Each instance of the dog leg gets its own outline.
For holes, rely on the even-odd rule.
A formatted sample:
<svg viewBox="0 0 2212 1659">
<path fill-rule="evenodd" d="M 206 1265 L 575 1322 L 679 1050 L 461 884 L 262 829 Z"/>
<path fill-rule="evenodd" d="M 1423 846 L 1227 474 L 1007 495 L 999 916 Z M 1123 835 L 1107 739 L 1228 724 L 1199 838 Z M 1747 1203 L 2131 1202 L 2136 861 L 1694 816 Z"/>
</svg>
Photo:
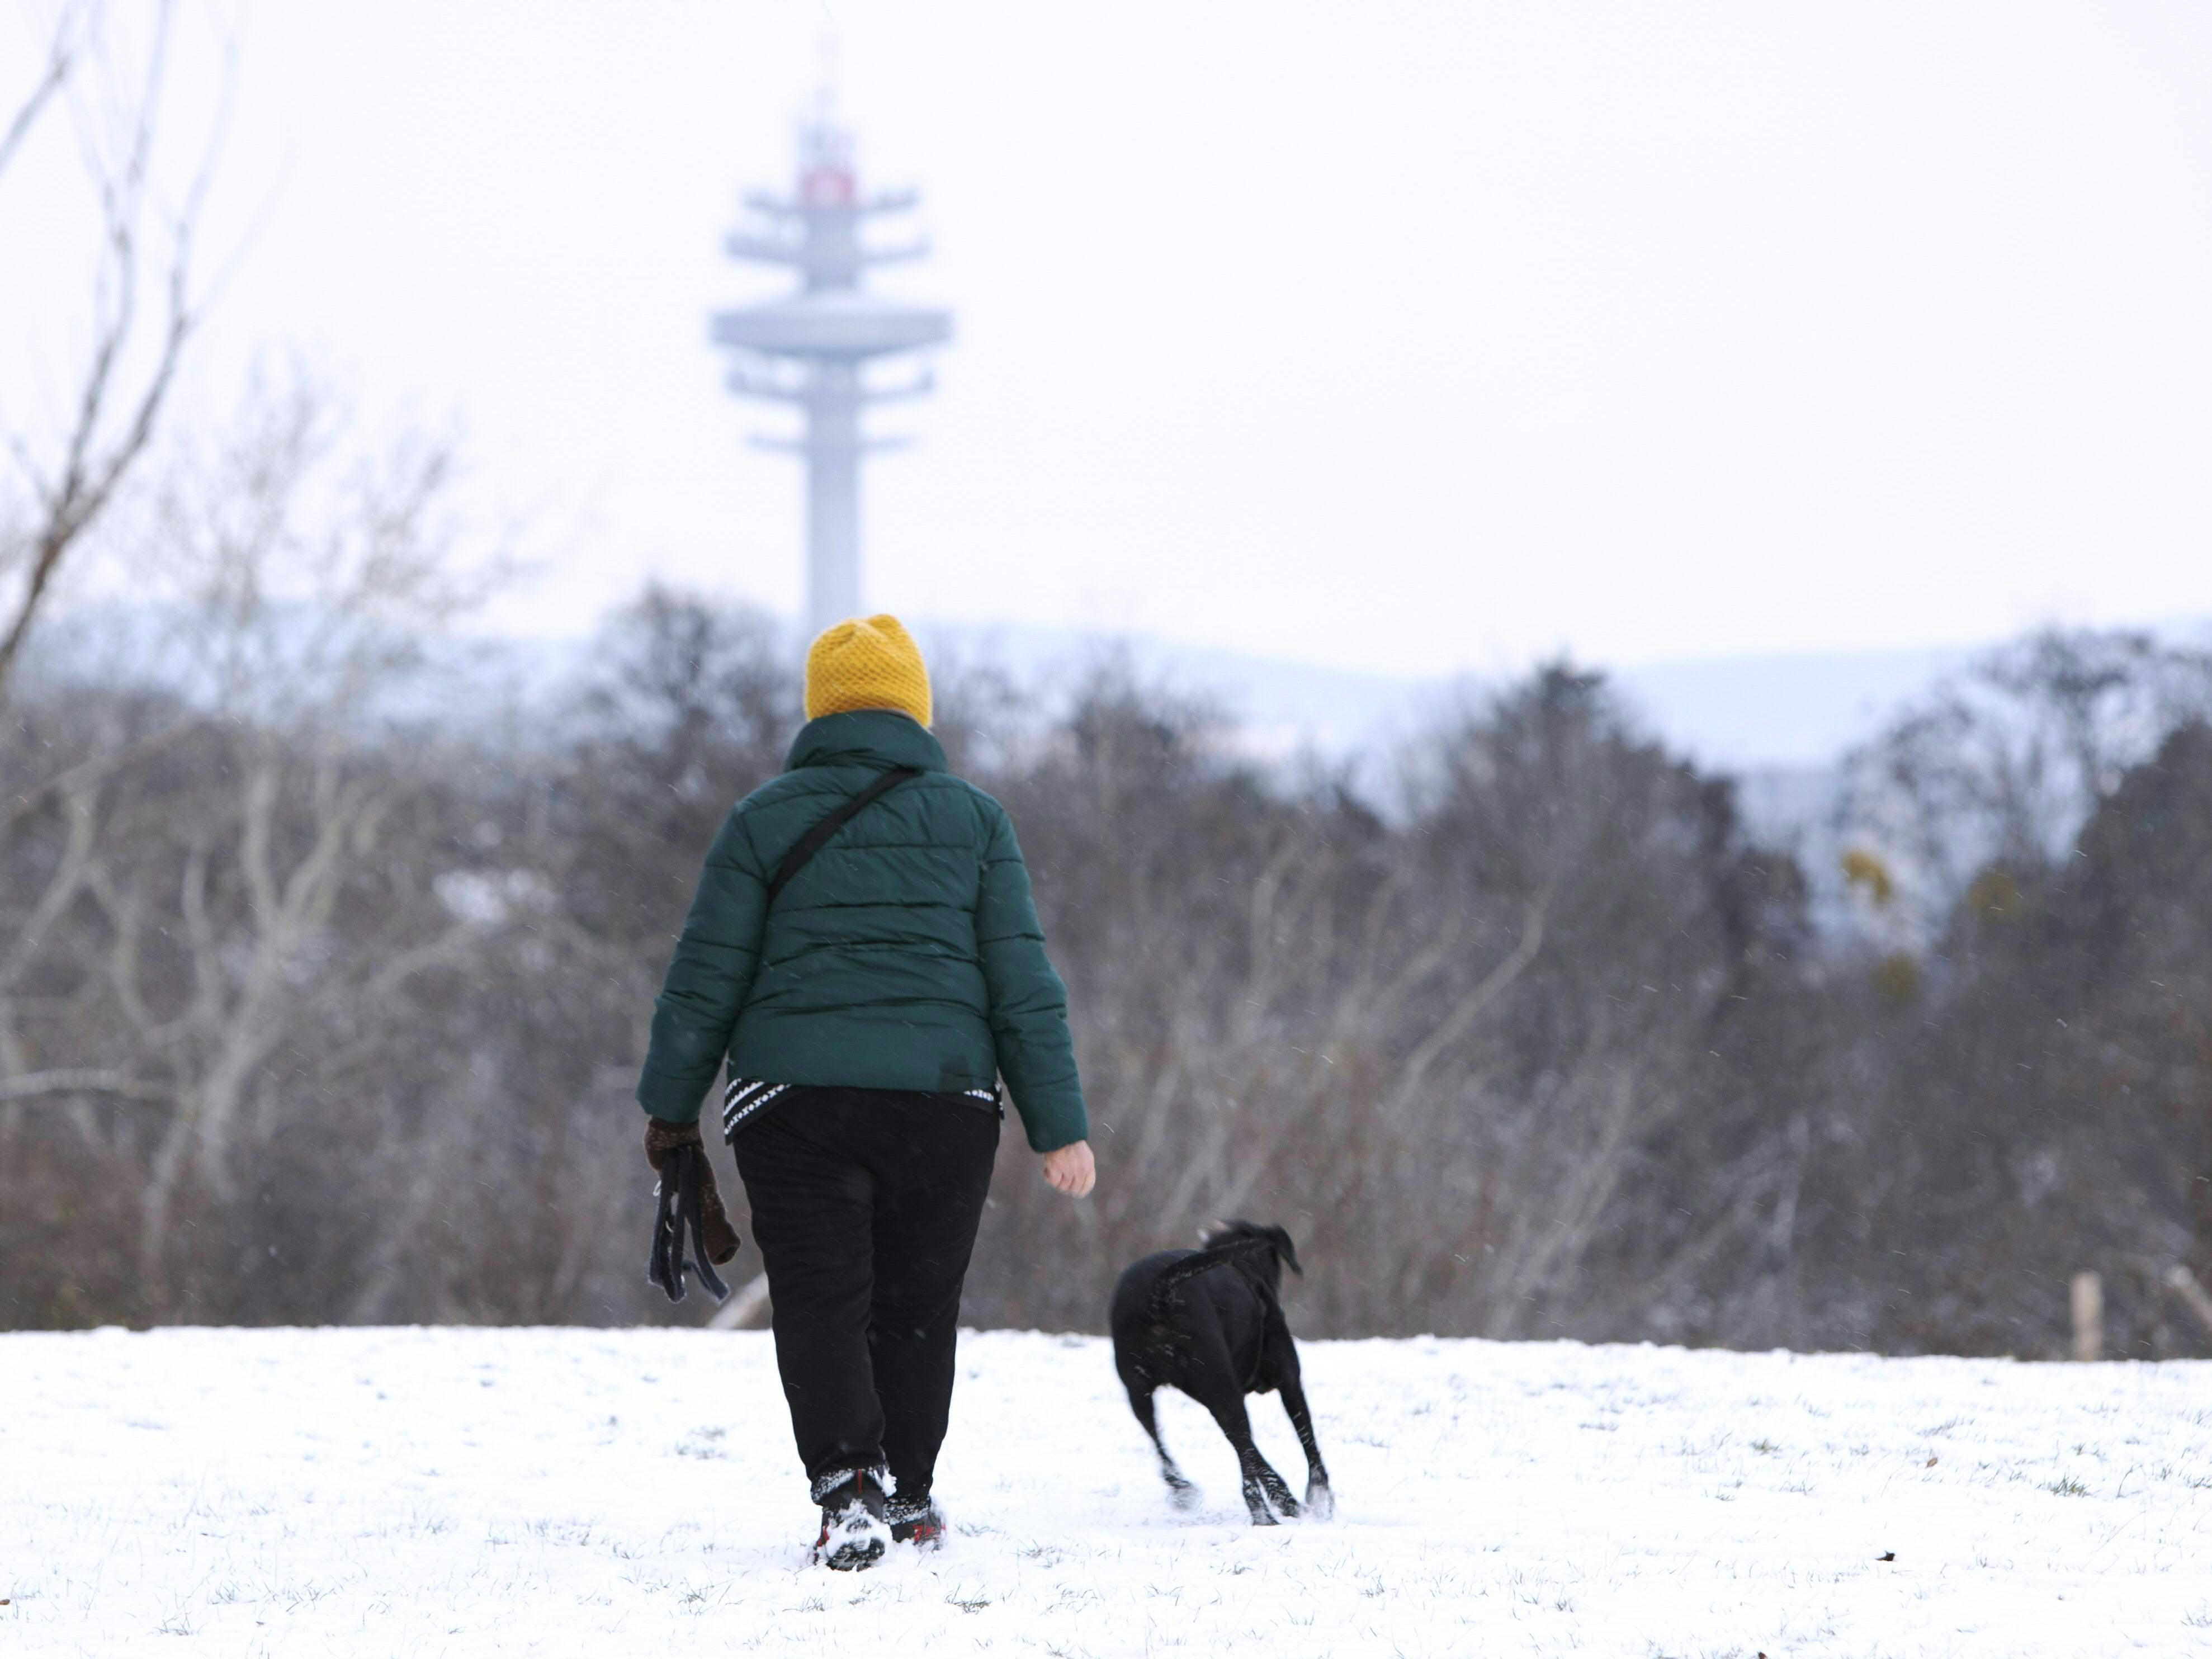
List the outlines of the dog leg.
<svg viewBox="0 0 2212 1659">
<path fill-rule="evenodd" d="M 1197 1487 L 1183 1475 L 1166 1449 L 1157 1425 L 1153 1391 L 1132 1388 L 1128 1395 L 1133 1411 L 1153 1443 L 1158 1456 L 1162 1475 L 1170 1489 L 1171 1504 L 1178 1510 L 1189 1510 L 1200 1500 Z"/>
<path fill-rule="evenodd" d="M 1279 1387 L 1283 1403 L 1309 1463 L 1309 1480 L 1305 1495 L 1305 1508 L 1311 1517 L 1327 1521 L 1334 1513 L 1333 1491 L 1319 1449 L 1301 1380 L 1294 1375 L 1285 1377 Z"/>
<path fill-rule="evenodd" d="M 1255 1525 L 1277 1525 L 1276 1510 L 1293 1517 L 1300 1509 L 1279 1474 L 1268 1464 L 1255 1445 L 1241 1392 L 1202 1401 L 1237 1454 L 1242 1474 L 1242 1491 Z"/>
<path fill-rule="evenodd" d="M 1282 1516 L 1294 1518 L 1301 1515 L 1301 1506 L 1280 1475 L 1253 1446 L 1249 1451 L 1250 1465 L 1245 1471 L 1248 1505 L 1251 1502 L 1250 1487 L 1255 1477 L 1266 1498 Z M 1273 1516 L 1270 1514 L 1267 1523 L 1273 1523 Z"/>
</svg>

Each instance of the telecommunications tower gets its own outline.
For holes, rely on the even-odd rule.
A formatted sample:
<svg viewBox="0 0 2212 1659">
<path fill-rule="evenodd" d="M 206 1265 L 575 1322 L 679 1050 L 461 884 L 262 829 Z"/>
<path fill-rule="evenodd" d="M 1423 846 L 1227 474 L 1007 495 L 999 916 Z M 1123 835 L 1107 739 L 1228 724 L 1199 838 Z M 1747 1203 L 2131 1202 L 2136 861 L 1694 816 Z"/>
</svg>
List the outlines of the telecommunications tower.
<svg viewBox="0 0 2212 1659">
<path fill-rule="evenodd" d="M 725 250 L 734 258 L 793 266 L 802 279 L 798 292 L 769 302 L 718 313 L 712 319 L 712 340 L 738 354 L 726 382 L 733 393 L 795 404 L 805 412 L 805 436 L 796 441 L 756 435 L 757 446 L 802 454 L 807 465 L 807 623 L 811 634 L 860 611 L 859 465 L 863 453 L 896 447 L 897 440 L 866 440 L 860 432 L 862 406 L 925 394 L 934 383 L 925 365 L 898 386 L 870 386 L 861 372 L 867 360 L 939 344 L 951 335 L 951 313 L 889 299 L 860 286 L 866 266 L 922 257 L 927 245 L 918 240 L 892 247 L 866 247 L 859 234 L 864 218 L 911 210 L 919 198 L 912 189 L 862 196 L 854 174 L 852 134 L 836 120 L 826 93 L 800 125 L 796 188 L 789 198 L 754 191 L 744 200 L 760 222 L 728 236 Z"/>
</svg>

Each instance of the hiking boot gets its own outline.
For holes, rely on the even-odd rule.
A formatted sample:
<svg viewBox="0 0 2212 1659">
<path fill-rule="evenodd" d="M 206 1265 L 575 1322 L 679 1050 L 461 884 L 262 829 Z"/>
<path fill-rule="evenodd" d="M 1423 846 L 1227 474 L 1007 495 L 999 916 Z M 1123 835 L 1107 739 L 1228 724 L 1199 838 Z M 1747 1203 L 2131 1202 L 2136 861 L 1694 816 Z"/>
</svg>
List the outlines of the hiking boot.
<svg viewBox="0 0 2212 1659">
<path fill-rule="evenodd" d="M 884 1518 L 889 1523 L 893 1541 L 912 1544 L 921 1550 L 935 1551 L 944 1547 L 948 1524 L 942 1510 L 929 1497 L 909 1500 L 895 1497 L 885 1504 Z"/>
<path fill-rule="evenodd" d="M 814 1495 L 822 1510 L 822 1530 L 812 1549 L 813 1560 L 835 1571 L 859 1571 L 872 1567 L 882 1558 L 891 1535 L 884 1519 L 884 1479 L 881 1470 L 869 1469 L 832 1474 L 815 1482 Z"/>
</svg>

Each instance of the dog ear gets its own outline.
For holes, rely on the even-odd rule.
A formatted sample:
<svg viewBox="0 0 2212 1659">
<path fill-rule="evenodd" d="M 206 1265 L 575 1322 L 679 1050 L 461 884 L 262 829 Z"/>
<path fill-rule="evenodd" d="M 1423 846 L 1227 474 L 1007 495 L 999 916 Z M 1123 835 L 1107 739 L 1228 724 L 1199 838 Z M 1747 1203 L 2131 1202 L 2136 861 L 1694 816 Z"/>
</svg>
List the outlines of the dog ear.
<svg viewBox="0 0 2212 1659">
<path fill-rule="evenodd" d="M 1285 1229 L 1277 1226 L 1269 1229 L 1277 1253 L 1295 1275 L 1303 1277 L 1303 1268 L 1297 1259 L 1294 1245 Z"/>
</svg>

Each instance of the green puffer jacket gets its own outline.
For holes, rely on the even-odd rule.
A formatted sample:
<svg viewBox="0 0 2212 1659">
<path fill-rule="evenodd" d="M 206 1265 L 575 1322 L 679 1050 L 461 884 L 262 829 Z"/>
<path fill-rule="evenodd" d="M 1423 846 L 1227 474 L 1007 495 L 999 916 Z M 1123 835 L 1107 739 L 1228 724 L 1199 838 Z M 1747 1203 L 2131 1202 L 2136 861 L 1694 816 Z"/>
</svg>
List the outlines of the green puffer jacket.
<svg viewBox="0 0 2212 1659">
<path fill-rule="evenodd" d="M 737 803 L 713 845 L 656 1008 L 637 1100 L 655 1118 L 692 1121 L 726 1055 L 732 1079 L 936 1092 L 990 1089 L 1002 1073 L 1033 1148 L 1042 1152 L 1087 1138 L 1087 1122 L 1066 1017 L 1064 987 L 1048 960 L 1023 859 L 1006 812 L 992 797 L 949 774 L 941 745 L 921 726 L 901 714 L 866 711 L 830 715 L 806 724 L 792 746 L 787 771 Z M 810 827 L 891 767 L 921 769 L 845 824 L 781 892 L 772 914 L 764 914 L 766 883 Z"/>
</svg>

